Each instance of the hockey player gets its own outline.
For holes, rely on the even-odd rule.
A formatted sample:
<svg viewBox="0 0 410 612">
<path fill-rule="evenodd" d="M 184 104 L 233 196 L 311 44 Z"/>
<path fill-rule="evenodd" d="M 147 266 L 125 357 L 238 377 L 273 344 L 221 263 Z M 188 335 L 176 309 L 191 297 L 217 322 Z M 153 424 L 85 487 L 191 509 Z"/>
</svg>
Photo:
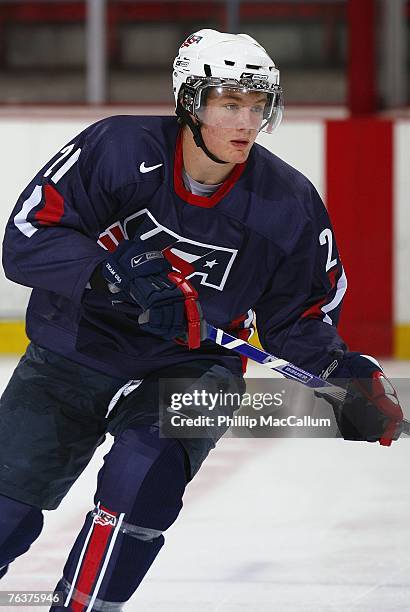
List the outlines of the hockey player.
<svg viewBox="0 0 410 612">
<path fill-rule="evenodd" d="M 174 522 L 181 508 L 183 491 L 221 435 L 219 430 L 198 439 L 159 436 L 159 379 L 185 376 L 208 389 L 242 391 L 242 363 L 238 356 L 203 339 L 203 321 L 247 335 L 255 312 L 262 344 L 268 350 L 314 372 L 353 380 L 366 378 L 338 420 L 345 438 L 391 443 L 403 416 L 393 389 L 389 388 L 379 365 L 372 359 L 349 351 L 335 330 L 346 281 L 327 212 L 313 186 L 303 175 L 254 142 L 261 129 L 271 133 L 282 119 L 282 92 L 277 68 L 264 49 L 250 37 L 201 29 L 184 42 L 174 63 L 173 78 L 177 117 L 115 116 L 91 125 L 58 152 L 22 192 L 7 226 L 2 257 L 7 278 L 33 288 L 27 312 L 27 333 L 31 342 L 2 396 L 0 411 L 0 566 L 3 575 L 12 560 L 26 551 L 42 530 L 42 509 L 55 509 L 109 431 L 115 438 L 98 477 L 94 508 L 88 515 L 68 558 L 56 590 L 63 592 L 63 602 L 53 610 L 120 610 L 138 586 L 164 543 L 163 532 Z"/>
</svg>

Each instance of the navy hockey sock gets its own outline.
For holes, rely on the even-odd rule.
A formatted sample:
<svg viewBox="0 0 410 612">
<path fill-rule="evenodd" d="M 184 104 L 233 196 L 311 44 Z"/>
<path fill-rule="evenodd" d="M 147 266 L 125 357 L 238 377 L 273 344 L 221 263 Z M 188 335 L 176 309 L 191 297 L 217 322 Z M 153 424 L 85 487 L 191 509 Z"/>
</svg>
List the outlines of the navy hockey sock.
<svg viewBox="0 0 410 612">
<path fill-rule="evenodd" d="M 187 482 L 185 450 L 177 440 L 159 438 L 157 428 L 144 426 L 125 430 L 116 441 L 105 459 L 105 463 L 99 474 L 94 511 L 90 512 L 69 556 L 63 572 L 63 576 L 56 588 L 64 593 L 64 607 L 54 607 L 50 610 L 71 610 L 75 612 L 104 609 L 121 610 L 123 602 L 128 600 L 141 582 L 165 541 L 162 533 L 174 522 L 182 506 L 182 496 Z"/>
<path fill-rule="evenodd" d="M 0 579 L 6 573 L 10 562 L 27 551 L 40 534 L 43 526 L 43 516 L 41 510 L 37 508 L 2 495 L 0 495 Z"/>
</svg>

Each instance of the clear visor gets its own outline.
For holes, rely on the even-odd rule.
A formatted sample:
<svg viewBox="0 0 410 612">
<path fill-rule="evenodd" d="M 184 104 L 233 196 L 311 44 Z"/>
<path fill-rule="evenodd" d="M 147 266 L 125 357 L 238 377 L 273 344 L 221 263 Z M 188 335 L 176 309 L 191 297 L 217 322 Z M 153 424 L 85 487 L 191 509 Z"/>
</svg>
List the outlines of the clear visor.
<svg viewBox="0 0 410 612">
<path fill-rule="evenodd" d="M 202 124 L 220 128 L 253 130 L 257 132 L 264 131 L 271 133 L 281 122 L 283 110 L 282 90 L 278 87 L 276 91 L 271 89 L 255 89 L 239 86 L 235 87 L 224 85 L 211 86 L 207 85 L 198 89 L 196 93 L 194 107 L 195 115 Z"/>
</svg>

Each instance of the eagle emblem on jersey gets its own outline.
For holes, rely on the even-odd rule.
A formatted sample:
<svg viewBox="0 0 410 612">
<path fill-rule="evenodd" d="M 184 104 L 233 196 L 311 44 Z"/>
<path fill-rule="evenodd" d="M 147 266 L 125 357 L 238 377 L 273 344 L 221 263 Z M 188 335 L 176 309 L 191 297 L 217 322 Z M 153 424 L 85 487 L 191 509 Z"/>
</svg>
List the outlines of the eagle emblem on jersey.
<svg viewBox="0 0 410 612">
<path fill-rule="evenodd" d="M 114 251 L 121 240 L 128 239 L 142 242 L 146 252 L 150 251 L 161 250 L 173 266 L 185 275 L 187 279 L 197 276 L 201 277 L 201 285 L 222 291 L 225 285 L 234 261 L 239 250 L 188 239 L 174 232 L 157 221 L 150 211 L 144 209 L 125 219 L 122 223 L 118 221 L 106 229 L 98 238 L 98 244 L 109 251 Z"/>
</svg>

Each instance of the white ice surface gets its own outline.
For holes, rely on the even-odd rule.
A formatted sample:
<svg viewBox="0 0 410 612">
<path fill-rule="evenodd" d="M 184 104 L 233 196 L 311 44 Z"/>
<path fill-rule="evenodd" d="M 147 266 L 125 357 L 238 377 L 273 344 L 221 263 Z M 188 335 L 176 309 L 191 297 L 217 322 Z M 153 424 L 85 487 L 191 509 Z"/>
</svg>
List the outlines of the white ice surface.
<svg viewBox="0 0 410 612">
<path fill-rule="evenodd" d="M 338 439 L 293 439 L 281 440 L 224 438 L 211 454 L 186 492 L 181 516 L 166 534 L 166 543 L 143 583 L 126 607 L 126 611 L 147 612 L 382 612 L 410 611 L 410 490 L 409 439 L 402 439 L 389 449 L 373 444 L 348 442 Z M 57 510 L 46 514 L 44 531 L 27 554 L 15 561 L 1 584 L 1 589 L 51 590 L 60 577 L 65 558 L 86 513 L 91 508 L 96 474 L 111 443 L 106 443 L 96 454 L 92 462 Z M 410 363 L 384 362 L 386 372 L 393 376 L 410 376 Z M 15 359 L 2 359 L 0 367 L 0 386 L 4 387 L 15 364 Z M 252 369 L 252 375 L 264 376 L 270 373 Z M 410 408 L 410 396 L 402 400 Z M 24 611 L 45 609 L 24 607 Z"/>
</svg>

